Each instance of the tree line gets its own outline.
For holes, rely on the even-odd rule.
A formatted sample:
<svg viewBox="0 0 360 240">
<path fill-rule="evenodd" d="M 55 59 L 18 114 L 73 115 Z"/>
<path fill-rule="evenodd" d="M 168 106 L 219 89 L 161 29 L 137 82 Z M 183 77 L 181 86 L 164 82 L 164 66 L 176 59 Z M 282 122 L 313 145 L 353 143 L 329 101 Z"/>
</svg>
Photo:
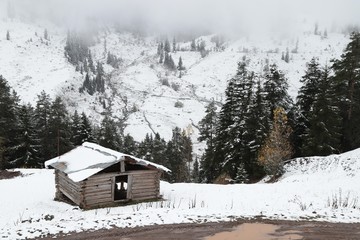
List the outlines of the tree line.
<svg viewBox="0 0 360 240">
<path fill-rule="evenodd" d="M 168 181 L 177 182 L 190 181 L 192 175 L 189 167 L 192 160 L 192 141 L 180 128 L 174 128 L 171 140 L 166 141 L 158 134 L 147 134 L 144 140 L 137 143 L 131 135 L 122 133 L 120 123 L 115 121 L 110 115 L 105 116 L 100 125 L 96 127 L 83 111 L 80 115 L 76 110 L 73 114 L 69 113 L 64 103 L 60 97 L 53 99 L 43 91 L 37 97 L 35 107 L 29 104 L 21 104 L 18 96 L 9 86 L 7 81 L 0 74 L 0 169 L 23 167 L 28 168 L 43 168 L 45 161 L 67 152 L 86 141 L 97 143 L 105 147 L 151 161 L 165 166 L 172 170 L 171 174 L 164 176 Z"/>
<path fill-rule="evenodd" d="M 313 58 L 307 65 L 306 70 L 300 81 L 303 84 L 294 103 L 287 93 L 288 85 L 286 77 L 278 68 L 276 64 L 265 66 L 264 70 L 258 73 L 248 70 L 249 60 L 244 59 L 238 65 L 237 73 L 230 79 L 225 93 L 226 99 L 218 112 L 215 103 L 211 102 L 206 109 L 206 114 L 200 123 L 200 141 L 206 141 L 206 148 L 200 162 L 200 182 L 213 182 L 219 176 L 224 173 L 230 176 L 234 181 L 241 182 L 256 180 L 267 174 L 278 176 L 282 173 L 283 161 L 295 157 L 302 157 L 318 155 L 323 156 L 335 153 L 340 153 L 360 147 L 360 34 L 356 32 L 351 34 L 349 43 L 340 58 L 331 61 L 331 66 L 321 66 L 317 58 Z"/>
</svg>

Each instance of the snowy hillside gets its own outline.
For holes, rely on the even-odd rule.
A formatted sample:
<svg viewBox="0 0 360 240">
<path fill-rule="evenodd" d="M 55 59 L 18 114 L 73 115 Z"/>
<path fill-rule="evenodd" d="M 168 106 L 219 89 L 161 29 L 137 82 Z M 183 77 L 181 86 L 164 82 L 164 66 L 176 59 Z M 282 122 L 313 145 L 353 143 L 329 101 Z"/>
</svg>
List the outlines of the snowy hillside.
<svg viewBox="0 0 360 240">
<path fill-rule="evenodd" d="M 120 207 L 83 211 L 73 206 L 60 202 L 52 201 L 55 193 L 53 170 L 20 169 L 25 176 L 7 180 L 0 180 L 0 192 L 3 193 L 0 202 L 0 235 L 5 239 L 22 239 L 72 231 L 118 227 L 131 227 L 158 224 L 229 221 L 239 218 L 250 218 L 261 217 L 270 219 L 307 220 L 338 222 L 360 222 L 360 185 L 360 148 L 351 152 L 327 157 L 314 157 L 306 159 L 298 159 L 288 164 L 283 178 L 278 182 L 270 184 L 265 183 L 225 185 L 180 183 L 172 184 L 161 182 L 161 192 L 165 201 L 144 203 Z"/>
<path fill-rule="evenodd" d="M 199 52 L 181 51 L 172 54 L 175 64 L 181 56 L 186 68 L 183 77 L 179 79 L 179 74 L 167 70 L 160 64 L 156 53 L 159 36 L 141 38 L 129 33 L 119 33 L 112 29 L 103 30 L 98 33 L 95 46 L 91 47 L 94 60 L 102 62 L 108 76 L 105 93 L 91 95 L 79 92 L 85 76 L 75 71 L 75 67 L 68 62 L 63 52 L 66 40 L 66 31 L 50 24 L 30 24 L 15 20 L 0 20 L 0 31 L 4 37 L 0 41 L 0 73 L 9 81 L 11 86 L 18 92 L 24 102 L 35 102 L 37 94 L 44 90 L 53 96 L 60 95 L 65 99 L 71 110 L 85 111 L 96 122 L 100 122 L 103 116 L 104 106 L 112 106 L 112 111 L 115 117 L 126 120 L 127 126 L 124 133 L 129 133 L 137 140 L 142 140 L 146 133 L 158 132 L 166 139 L 170 139 L 172 129 L 176 126 L 187 129 L 193 140 L 198 139 L 196 125 L 204 115 L 204 107 L 212 98 L 219 103 L 223 101 L 227 80 L 235 74 L 238 62 L 245 56 L 250 60 L 250 67 L 258 72 L 264 65 L 267 58 L 271 64 L 276 62 L 289 79 L 291 96 L 296 97 L 299 86 L 299 80 L 303 74 L 306 63 L 313 57 L 319 57 L 322 64 L 328 63 L 330 59 L 339 57 L 348 41 L 348 37 L 338 33 L 329 33 L 327 38 L 313 34 L 310 27 L 295 35 L 285 37 L 252 37 L 242 36 L 224 42 L 224 51 L 214 51 L 214 43 L 210 41 L 212 36 L 203 36 L 196 40 L 206 42 L 206 49 L 210 50 L 208 56 L 202 58 Z M 108 51 L 122 59 L 119 70 L 106 64 L 106 55 Z M 290 51 L 290 63 L 281 60 L 281 56 L 287 49 Z M 44 40 L 43 35 L 45 27 L 49 32 L 50 40 Z M 190 47 L 190 42 L 178 42 L 180 48 Z M 9 41 L 4 38 L 8 30 L 11 37 Z M 179 101 L 184 107 L 174 107 Z M 291 53 L 295 49 L 298 44 L 297 53 Z M 163 84 L 165 79 L 169 84 Z M 125 115 L 123 109 L 127 109 Z"/>
</svg>

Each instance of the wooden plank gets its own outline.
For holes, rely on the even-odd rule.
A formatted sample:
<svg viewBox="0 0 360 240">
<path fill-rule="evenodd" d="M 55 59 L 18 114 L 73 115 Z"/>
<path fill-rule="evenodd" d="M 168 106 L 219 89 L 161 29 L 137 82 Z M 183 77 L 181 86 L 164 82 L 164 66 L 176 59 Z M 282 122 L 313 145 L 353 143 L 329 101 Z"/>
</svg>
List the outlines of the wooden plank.
<svg viewBox="0 0 360 240">
<path fill-rule="evenodd" d="M 127 197 L 128 199 L 132 199 L 132 193 L 133 185 L 133 181 L 134 177 L 131 175 L 128 176 L 127 191 Z"/>
<path fill-rule="evenodd" d="M 72 193 L 71 193 L 65 189 L 60 189 L 61 192 L 65 195 L 71 200 L 75 203 L 79 205 L 80 204 L 80 200 L 79 196 L 76 196 Z"/>
<path fill-rule="evenodd" d="M 112 181 L 112 178 L 105 178 L 107 179 L 103 179 L 93 180 L 95 179 L 85 181 L 85 185 L 84 183 L 85 186 L 94 185 L 102 184 L 107 183 Z"/>
<path fill-rule="evenodd" d="M 121 161 L 120 164 L 120 171 L 121 173 L 125 172 L 125 165 L 124 161 Z"/>
<path fill-rule="evenodd" d="M 108 201 L 112 201 L 111 194 L 112 193 L 107 193 L 109 194 L 104 195 L 106 194 L 100 195 L 91 195 L 87 196 L 86 194 L 85 199 L 85 201 L 87 202 L 91 201 L 89 202 L 93 201 L 94 202 L 98 200 L 107 199 Z"/>
<path fill-rule="evenodd" d="M 155 185 L 140 185 L 132 186 L 132 190 L 136 190 L 149 189 L 159 189 L 159 187 L 154 184 Z"/>
<path fill-rule="evenodd" d="M 101 185 L 97 186 L 87 187 L 85 188 L 85 192 L 87 192 L 101 190 L 109 189 L 109 190 L 113 189 L 111 187 L 111 183 L 106 185 Z"/>
<path fill-rule="evenodd" d="M 89 191 L 85 192 L 84 196 L 85 194 L 85 196 L 92 195 L 98 194 L 96 195 L 105 194 L 109 194 L 107 193 L 111 194 L 111 189 L 100 189 L 102 190 L 94 191 Z"/>
<path fill-rule="evenodd" d="M 113 203 L 113 200 L 111 199 L 105 198 L 101 198 L 103 199 L 85 199 L 85 204 L 88 205 L 98 204 L 109 203 Z"/>
</svg>

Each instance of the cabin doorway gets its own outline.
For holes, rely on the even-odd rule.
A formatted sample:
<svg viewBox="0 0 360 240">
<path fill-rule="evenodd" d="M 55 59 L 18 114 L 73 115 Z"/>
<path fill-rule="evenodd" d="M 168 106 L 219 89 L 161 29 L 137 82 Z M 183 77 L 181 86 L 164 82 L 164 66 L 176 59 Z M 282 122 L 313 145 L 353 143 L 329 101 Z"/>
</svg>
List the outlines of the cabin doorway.
<svg viewBox="0 0 360 240">
<path fill-rule="evenodd" d="M 128 175 L 123 175 L 121 176 L 117 176 L 115 177 L 114 192 L 114 201 L 123 200 L 127 199 L 128 183 Z"/>
</svg>

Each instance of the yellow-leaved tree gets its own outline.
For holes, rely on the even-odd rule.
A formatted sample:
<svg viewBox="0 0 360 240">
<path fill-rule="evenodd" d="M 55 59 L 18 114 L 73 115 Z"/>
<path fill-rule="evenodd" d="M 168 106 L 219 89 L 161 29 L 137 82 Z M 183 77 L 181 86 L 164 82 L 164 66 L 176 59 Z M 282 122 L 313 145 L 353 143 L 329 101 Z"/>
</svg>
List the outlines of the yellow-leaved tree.
<svg viewBox="0 0 360 240">
<path fill-rule="evenodd" d="M 290 134 L 292 133 L 292 129 L 289 125 L 287 116 L 285 111 L 282 107 L 278 107 L 274 109 L 274 115 L 271 129 L 269 134 L 261 148 L 258 156 L 258 160 L 259 164 L 263 166 L 267 174 L 271 175 L 275 177 L 281 174 L 283 169 L 283 162 L 291 157 L 293 150 L 290 141 Z"/>
</svg>

